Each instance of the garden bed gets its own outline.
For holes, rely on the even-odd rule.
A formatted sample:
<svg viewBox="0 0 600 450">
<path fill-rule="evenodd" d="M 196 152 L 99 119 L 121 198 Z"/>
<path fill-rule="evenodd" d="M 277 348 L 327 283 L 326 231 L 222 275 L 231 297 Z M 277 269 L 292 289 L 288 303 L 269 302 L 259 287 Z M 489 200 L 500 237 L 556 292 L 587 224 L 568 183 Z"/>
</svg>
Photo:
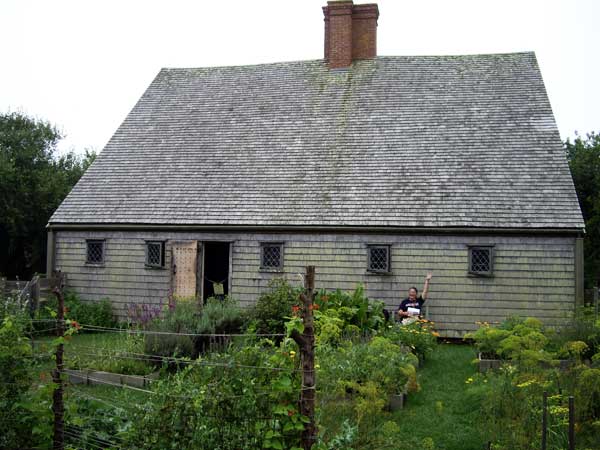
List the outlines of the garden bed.
<svg viewBox="0 0 600 450">
<path fill-rule="evenodd" d="M 478 353 L 478 367 L 480 373 L 484 373 L 490 370 L 496 370 L 508 363 L 515 365 L 515 364 L 519 364 L 519 361 L 502 359 L 490 358 Z M 547 368 L 556 367 L 564 371 L 574 366 L 577 360 L 571 359 L 554 359 L 549 361 L 540 361 L 538 365 L 542 368 Z"/>
</svg>

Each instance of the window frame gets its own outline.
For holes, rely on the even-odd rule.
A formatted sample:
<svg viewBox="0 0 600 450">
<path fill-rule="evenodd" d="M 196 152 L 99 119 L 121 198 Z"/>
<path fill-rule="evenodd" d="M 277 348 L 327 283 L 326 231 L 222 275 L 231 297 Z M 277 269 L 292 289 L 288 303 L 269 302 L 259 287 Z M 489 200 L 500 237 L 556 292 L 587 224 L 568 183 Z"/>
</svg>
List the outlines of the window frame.
<svg viewBox="0 0 600 450">
<path fill-rule="evenodd" d="M 382 275 L 388 275 L 392 273 L 391 262 L 391 244 L 374 243 L 372 244 L 367 244 L 367 273 L 371 274 Z M 386 270 L 378 269 L 373 269 L 371 266 L 371 251 L 375 249 L 379 249 L 381 248 L 385 248 L 387 253 Z"/>
<path fill-rule="evenodd" d="M 86 239 L 86 248 L 85 265 L 92 266 L 104 266 L 106 261 L 106 239 Z M 102 255 L 101 261 L 90 261 L 89 256 L 90 252 L 89 251 L 89 244 L 101 244 L 101 257 Z"/>
<path fill-rule="evenodd" d="M 166 265 L 165 261 L 166 259 L 166 244 L 164 240 L 145 240 L 145 259 L 144 264 L 146 268 L 157 269 L 165 269 Z M 153 264 L 149 262 L 149 246 L 154 244 L 158 244 L 160 247 L 160 264 Z"/>
<path fill-rule="evenodd" d="M 473 276 L 482 277 L 494 277 L 494 265 L 495 249 L 495 245 L 491 244 L 478 244 L 476 245 L 468 245 L 468 265 L 467 269 L 469 275 Z M 480 271 L 472 271 L 472 255 L 474 250 L 485 250 L 489 251 L 489 270 L 484 272 Z"/>
<path fill-rule="evenodd" d="M 284 242 L 276 241 L 278 242 L 272 242 L 266 241 L 268 242 L 260 242 L 260 270 L 264 272 L 283 272 L 284 264 Z M 278 267 L 272 266 L 264 266 L 264 253 L 265 247 L 276 247 L 276 246 L 280 248 L 280 263 Z"/>
</svg>

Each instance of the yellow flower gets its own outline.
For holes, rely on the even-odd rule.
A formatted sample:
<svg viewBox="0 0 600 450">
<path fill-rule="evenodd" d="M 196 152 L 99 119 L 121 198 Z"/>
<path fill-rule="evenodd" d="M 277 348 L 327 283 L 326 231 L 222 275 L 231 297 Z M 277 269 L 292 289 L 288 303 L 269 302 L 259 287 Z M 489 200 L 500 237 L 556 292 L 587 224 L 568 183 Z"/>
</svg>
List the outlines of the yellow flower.
<svg viewBox="0 0 600 450">
<path fill-rule="evenodd" d="M 288 353 L 290 354 L 290 358 L 294 358 L 296 354 L 296 352 L 292 350 Z"/>
<path fill-rule="evenodd" d="M 470 384 L 474 381 L 472 377 L 469 377 L 465 382 L 466 384 Z"/>
</svg>

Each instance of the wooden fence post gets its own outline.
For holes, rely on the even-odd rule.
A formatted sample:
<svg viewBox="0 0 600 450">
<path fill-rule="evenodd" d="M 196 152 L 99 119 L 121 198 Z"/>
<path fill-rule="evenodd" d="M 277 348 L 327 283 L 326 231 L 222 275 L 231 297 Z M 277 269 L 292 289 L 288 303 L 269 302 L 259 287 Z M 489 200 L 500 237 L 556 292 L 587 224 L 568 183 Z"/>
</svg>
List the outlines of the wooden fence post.
<svg viewBox="0 0 600 450">
<path fill-rule="evenodd" d="M 53 442 L 53 450 L 64 450 L 64 411 L 63 392 L 62 375 L 64 366 L 63 361 L 64 347 L 63 343 L 59 343 L 56 348 L 55 355 L 56 367 L 53 371 L 52 377 L 55 384 L 53 395 L 53 401 L 52 408 L 54 415 Z M 62 287 L 62 275 L 57 272 L 56 283 L 52 291 L 57 298 L 58 302 L 57 321 L 57 336 L 64 339 L 64 296 Z"/>
<path fill-rule="evenodd" d="M 568 430 L 569 446 L 569 450 L 575 450 L 575 433 L 574 420 L 575 422 L 574 397 L 569 395 L 569 401 L 568 405 L 569 411 L 569 426 Z"/>
<path fill-rule="evenodd" d="M 301 354 L 302 370 L 302 387 L 300 397 L 300 413 L 308 418 L 309 422 L 305 424 L 304 430 L 302 434 L 302 446 L 304 450 L 310 450 L 316 439 L 317 435 L 317 430 L 315 422 L 315 408 L 316 390 L 314 348 L 314 343 L 315 339 L 314 334 L 313 305 L 315 294 L 314 290 L 315 276 L 315 266 L 307 266 L 305 280 L 305 292 L 301 294 L 302 306 L 302 314 L 304 327 L 304 331 L 301 335 L 296 329 L 292 333 L 291 337 L 298 343 Z"/>
<path fill-rule="evenodd" d="M 544 390 L 543 394 L 542 417 L 542 425 L 541 448 L 543 450 L 547 450 L 547 412 L 548 396 L 548 392 Z"/>
</svg>

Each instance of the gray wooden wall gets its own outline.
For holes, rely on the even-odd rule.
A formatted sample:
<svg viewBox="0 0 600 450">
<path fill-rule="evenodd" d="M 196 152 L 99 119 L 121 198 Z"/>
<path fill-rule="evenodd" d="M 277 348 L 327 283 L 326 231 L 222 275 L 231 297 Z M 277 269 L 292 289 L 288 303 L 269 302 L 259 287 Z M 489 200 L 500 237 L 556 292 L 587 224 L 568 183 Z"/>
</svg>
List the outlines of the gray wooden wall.
<svg viewBox="0 0 600 450">
<path fill-rule="evenodd" d="M 537 316 L 549 323 L 557 323 L 573 311 L 575 302 L 575 238 L 565 237 L 434 235 L 350 234 L 319 234 L 303 233 L 289 234 L 176 232 L 78 231 L 58 231 L 56 235 L 55 267 L 68 274 L 68 284 L 87 300 L 109 298 L 120 316 L 125 318 L 127 303 L 138 302 L 155 303 L 166 302 L 169 291 L 170 269 L 151 269 L 144 266 L 145 240 L 157 239 L 167 240 L 166 267 L 170 267 L 169 240 L 220 240 L 233 242 L 231 294 L 243 305 L 252 304 L 274 276 L 284 276 L 296 285 L 301 283 L 299 275 L 307 264 L 316 265 L 316 285 L 320 288 L 351 290 L 363 282 L 369 298 L 383 300 L 391 308 L 396 308 L 410 286 L 415 285 L 421 290 L 426 271 L 433 271 L 429 302 L 429 315 L 444 336 L 454 337 L 476 328 L 475 321 L 499 322 L 510 314 Z M 467 275 L 468 255 L 467 245 L 495 244 L 494 276 L 489 279 Z M 373 275 L 366 272 L 368 243 L 391 243 L 391 275 Z M 260 272 L 260 241 L 284 242 L 284 272 L 280 274 Z M 105 267 L 85 266 L 85 239 L 106 239 Z"/>
</svg>

